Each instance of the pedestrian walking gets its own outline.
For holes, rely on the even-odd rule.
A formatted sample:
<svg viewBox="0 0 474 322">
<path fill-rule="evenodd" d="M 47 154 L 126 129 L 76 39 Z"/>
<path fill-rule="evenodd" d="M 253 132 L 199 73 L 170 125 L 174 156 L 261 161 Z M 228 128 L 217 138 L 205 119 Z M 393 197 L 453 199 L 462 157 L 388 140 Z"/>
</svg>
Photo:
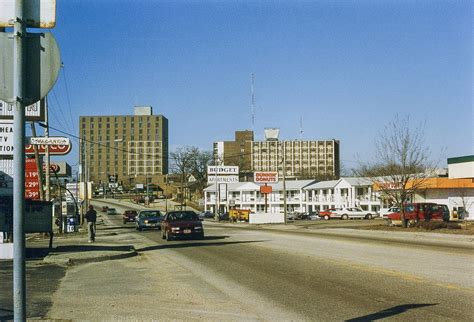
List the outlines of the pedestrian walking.
<svg viewBox="0 0 474 322">
<path fill-rule="evenodd" d="M 88 230 L 88 238 L 89 238 L 88 242 L 91 243 L 95 241 L 96 227 L 96 223 L 97 213 L 92 205 L 91 206 L 90 204 L 89 209 L 85 215 L 85 219 L 87 220 Z"/>
</svg>

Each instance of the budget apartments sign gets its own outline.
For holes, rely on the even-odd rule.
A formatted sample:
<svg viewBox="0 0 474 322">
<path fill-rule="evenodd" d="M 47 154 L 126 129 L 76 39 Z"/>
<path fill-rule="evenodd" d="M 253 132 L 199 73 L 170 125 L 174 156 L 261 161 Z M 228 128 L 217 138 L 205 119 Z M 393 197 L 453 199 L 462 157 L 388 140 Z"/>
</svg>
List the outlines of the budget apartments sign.
<svg viewBox="0 0 474 322">
<path fill-rule="evenodd" d="M 208 172 L 207 170 L 208 175 L 238 175 L 239 173 L 239 167 L 237 166 L 208 166 Z"/>
</svg>

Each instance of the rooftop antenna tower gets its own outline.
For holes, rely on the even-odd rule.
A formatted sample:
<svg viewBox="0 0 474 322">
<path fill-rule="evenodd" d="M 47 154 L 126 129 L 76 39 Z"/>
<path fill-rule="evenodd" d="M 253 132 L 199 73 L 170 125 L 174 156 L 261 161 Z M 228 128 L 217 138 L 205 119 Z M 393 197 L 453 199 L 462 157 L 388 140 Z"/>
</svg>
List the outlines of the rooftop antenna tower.
<svg viewBox="0 0 474 322">
<path fill-rule="evenodd" d="M 255 123 L 255 114 L 254 95 L 254 73 L 251 73 L 251 127 L 252 131 L 254 131 Z"/>
<path fill-rule="evenodd" d="M 304 131 L 303 130 L 303 125 L 302 118 L 300 115 L 300 140 L 303 140 L 303 135 Z"/>
</svg>

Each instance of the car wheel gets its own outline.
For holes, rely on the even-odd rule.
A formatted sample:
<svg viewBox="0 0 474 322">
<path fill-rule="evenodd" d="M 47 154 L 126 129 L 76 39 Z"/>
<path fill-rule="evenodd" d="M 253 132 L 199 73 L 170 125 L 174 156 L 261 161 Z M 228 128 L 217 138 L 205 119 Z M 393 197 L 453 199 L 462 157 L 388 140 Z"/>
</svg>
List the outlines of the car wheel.
<svg viewBox="0 0 474 322">
<path fill-rule="evenodd" d="M 323 220 L 328 220 L 331 218 L 327 215 L 326 214 L 323 218 L 325 219 Z"/>
<path fill-rule="evenodd" d="M 197 239 L 202 240 L 204 240 L 204 233 L 202 233 L 198 235 L 197 238 Z"/>
<path fill-rule="evenodd" d="M 367 214 L 366 217 L 366 219 L 371 220 L 373 218 L 371 214 Z"/>
<path fill-rule="evenodd" d="M 164 231 L 162 231 L 161 236 L 162 234 L 162 239 L 166 239 L 166 236 Z"/>
<path fill-rule="evenodd" d="M 349 219 L 348 215 L 346 214 L 342 215 L 341 218 L 343 220 L 345 220 Z"/>
<path fill-rule="evenodd" d="M 128 222 L 125 220 L 123 220 L 123 224 L 126 224 Z"/>
<path fill-rule="evenodd" d="M 168 231 L 166 231 L 165 236 L 166 241 L 171 241 L 172 238 Z"/>
<path fill-rule="evenodd" d="M 139 231 L 140 231 L 144 230 L 140 227 L 137 227 L 138 232 Z"/>
</svg>

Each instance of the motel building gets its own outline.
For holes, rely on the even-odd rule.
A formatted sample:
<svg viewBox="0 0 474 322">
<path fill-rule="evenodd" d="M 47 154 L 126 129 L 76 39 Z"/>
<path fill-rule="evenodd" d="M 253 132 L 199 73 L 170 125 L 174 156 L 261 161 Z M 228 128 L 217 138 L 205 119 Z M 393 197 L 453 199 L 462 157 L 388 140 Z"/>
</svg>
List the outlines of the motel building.
<svg viewBox="0 0 474 322">
<path fill-rule="evenodd" d="M 338 180 L 327 181 L 305 180 L 286 180 L 287 213 L 321 210 L 337 207 L 359 207 L 366 210 L 379 212 L 381 205 L 380 193 L 374 189 L 372 182 L 369 178 L 357 177 L 343 177 Z M 448 167 L 449 177 L 439 177 L 427 178 L 422 189 L 418 190 L 411 200 L 414 202 L 430 202 L 447 205 L 450 211 L 456 210 L 465 219 L 474 219 L 474 156 L 469 156 L 448 159 Z M 260 192 L 263 183 L 243 182 L 236 182 L 218 185 L 212 184 L 204 190 L 204 198 L 205 210 L 213 212 L 216 207 L 222 213 L 234 208 L 241 209 L 248 209 L 256 213 L 265 213 L 265 195 Z M 281 180 L 276 183 L 268 183 L 272 191 L 267 194 L 267 213 L 284 213 L 283 190 L 283 184 Z M 220 197 L 216 200 L 216 193 Z"/>
<path fill-rule="evenodd" d="M 287 213 L 321 210 L 336 207 L 360 207 L 365 210 L 379 211 L 380 201 L 377 194 L 372 189 L 372 182 L 366 178 L 354 178 L 348 177 L 333 181 L 299 180 L 285 180 Z M 218 187 L 214 184 L 204 189 L 205 201 L 205 210 L 213 212 L 216 205 L 221 213 L 233 208 L 250 210 L 257 213 L 265 212 L 265 195 L 260 192 L 260 187 L 264 184 L 249 182 L 237 182 Z M 281 180 L 277 183 L 271 183 L 267 184 L 273 191 L 267 195 L 267 213 L 284 213 L 283 184 Z M 216 191 L 220 199 L 216 201 Z"/>
</svg>

